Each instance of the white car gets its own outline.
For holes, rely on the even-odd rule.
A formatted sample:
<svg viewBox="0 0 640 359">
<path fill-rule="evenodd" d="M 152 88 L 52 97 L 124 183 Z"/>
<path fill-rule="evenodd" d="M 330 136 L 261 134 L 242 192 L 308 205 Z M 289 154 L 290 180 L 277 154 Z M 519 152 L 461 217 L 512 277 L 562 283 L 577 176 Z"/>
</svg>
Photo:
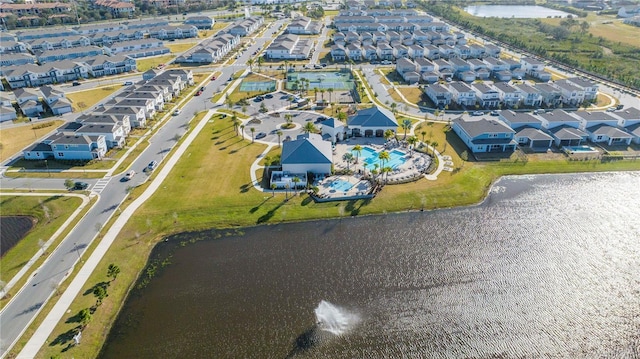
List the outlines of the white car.
<svg viewBox="0 0 640 359">
<path fill-rule="evenodd" d="M 132 171 L 127 172 L 123 178 L 123 181 L 127 181 L 131 180 L 134 176 L 136 172 L 134 170 L 130 170 Z"/>
<path fill-rule="evenodd" d="M 176 109 L 175 111 L 174 109 L 173 115 L 176 116 L 180 114 L 181 112 L 181 110 L 180 109 Z"/>
</svg>

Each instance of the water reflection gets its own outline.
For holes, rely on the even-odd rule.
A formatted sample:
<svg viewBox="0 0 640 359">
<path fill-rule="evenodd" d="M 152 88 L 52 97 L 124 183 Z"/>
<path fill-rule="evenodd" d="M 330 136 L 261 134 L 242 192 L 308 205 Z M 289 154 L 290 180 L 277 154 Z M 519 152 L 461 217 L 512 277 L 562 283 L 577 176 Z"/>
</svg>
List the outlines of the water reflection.
<svg viewBox="0 0 640 359">
<path fill-rule="evenodd" d="M 129 297 L 101 357 L 105 358 L 282 358 L 296 356 L 307 358 L 490 357 L 637 357 L 640 344 L 640 227 L 639 223 L 640 173 L 616 173 L 508 178 L 499 182 L 483 205 L 458 209 L 250 228 L 241 236 L 201 241 L 174 251 L 171 265 L 144 290 Z M 322 299 L 362 318 L 356 327 L 339 336 L 319 329 L 316 310 Z M 176 236 L 155 251 L 158 256 L 168 255 L 188 235 Z"/>
</svg>

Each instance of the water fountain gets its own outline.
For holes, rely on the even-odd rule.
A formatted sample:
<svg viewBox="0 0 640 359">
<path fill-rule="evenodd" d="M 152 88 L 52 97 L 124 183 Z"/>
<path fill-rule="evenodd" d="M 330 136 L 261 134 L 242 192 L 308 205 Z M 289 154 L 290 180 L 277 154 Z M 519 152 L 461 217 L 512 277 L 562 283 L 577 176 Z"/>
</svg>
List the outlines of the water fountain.
<svg viewBox="0 0 640 359">
<path fill-rule="evenodd" d="M 359 318 L 356 314 L 350 313 L 343 309 L 338 307 L 327 301 L 322 300 L 314 311 L 316 316 L 317 325 L 319 329 L 329 332 L 335 335 L 341 335 L 350 329 L 359 322 Z"/>
</svg>

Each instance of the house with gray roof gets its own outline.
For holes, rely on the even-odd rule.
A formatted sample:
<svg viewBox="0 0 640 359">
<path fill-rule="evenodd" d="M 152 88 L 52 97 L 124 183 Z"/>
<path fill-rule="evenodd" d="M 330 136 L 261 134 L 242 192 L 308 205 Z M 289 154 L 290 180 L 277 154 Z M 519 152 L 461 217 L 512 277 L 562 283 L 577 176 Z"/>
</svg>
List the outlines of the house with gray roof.
<svg viewBox="0 0 640 359">
<path fill-rule="evenodd" d="M 576 106 L 584 102 L 585 98 L 585 92 L 583 89 L 564 79 L 562 80 L 558 80 L 553 83 L 553 86 L 560 90 L 561 94 L 561 100 L 565 105 Z"/>
<path fill-rule="evenodd" d="M 439 108 L 443 108 L 447 106 L 451 103 L 452 99 L 452 93 L 446 88 L 437 83 L 436 83 L 425 86 L 423 89 L 425 93 L 431 100 L 434 104 L 434 106 Z"/>
<path fill-rule="evenodd" d="M 56 61 L 73 59 L 85 57 L 96 56 L 103 54 L 103 49 L 98 47 L 92 46 L 82 46 L 74 48 L 64 49 L 47 50 L 36 56 L 38 61 L 41 64 Z"/>
<path fill-rule="evenodd" d="M 452 94 L 454 100 L 458 105 L 463 106 L 475 106 L 476 102 L 476 94 L 474 90 L 468 85 L 462 82 L 453 82 L 449 84 L 449 89 Z"/>
<path fill-rule="evenodd" d="M 58 116 L 63 114 L 72 112 L 72 106 L 70 101 L 66 97 L 64 92 L 52 86 L 46 86 L 46 85 L 39 88 L 43 96 L 44 101 L 51 110 L 54 115 Z"/>
<path fill-rule="evenodd" d="M 529 127 L 525 126 L 515 130 L 514 138 L 520 146 L 526 146 L 531 150 L 535 152 L 545 152 L 553 145 L 554 138 L 542 130 L 537 128 Z"/>
<path fill-rule="evenodd" d="M 473 153 L 506 152 L 512 152 L 515 150 L 517 143 L 514 139 L 515 131 L 499 120 L 482 118 L 473 120 L 469 119 L 464 115 L 452 121 L 452 129 Z"/>
<path fill-rule="evenodd" d="M 343 140 L 346 132 L 346 125 L 342 122 L 332 117 L 325 120 L 321 123 L 322 127 L 322 133 L 323 139 L 327 139 L 333 143 Z"/>
<path fill-rule="evenodd" d="M 266 48 L 265 53 L 266 57 L 272 59 L 305 59 L 309 58 L 313 42 L 313 40 L 306 38 L 301 38 L 300 36 L 291 34 L 283 34 L 274 39 L 270 45 Z"/>
<path fill-rule="evenodd" d="M 592 81 L 581 78 L 575 77 L 566 79 L 566 81 L 576 86 L 584 91 L 584 99 L 587 100 L 592 101 L 596 99 L 599 86 L 598 84 Z"/>
<path fill-rule="evenodd" d="M 576 117 L 560 109 L 557 109 L 550 112 L 543 113 L 538 115 L 542 122 L 542 126 L 554 137 L 554 141 L 557 147 L 568 146 L 576 146 L 586 141 L 589 135 L 584 131 L 580 129 L 580 120 Z"/>
<path fill-rule="evenodd" d="M 29 54 L 23 53 L 11 53 L 9 54 L 3 54 L 0 58 L 0 66 L 4 67 L 9 66 L 16 66 L 30 64 L 35 64 L 35 58 Z"/>
<path fill-rule="evenodd" d="M 53 158 L 57 160 L 87 160 L 100 159 L 106 154 L 107 148 L 104 136 L 93 136 L 81 135 L 59 132 L 48 137 L 41 142 L 33 145 L 23 151 L 23 155 L 26 160 L 40 160 Z"/>
<path fill-rule="evenodd" d="M 202 30 L 209 30 L 214 26 L 215 22 L 214 18 L 207 16 L 190 16 L 185 20 L 184 24 L 187 25 L 192 25 Z"/>
<path fill-rule="evenodd" d="M 597 111 L 593 112 L 587 111 L 578 111 L 573 114 L 580 119 L 580 128 L 589 134 L 589 138 L 591 142 L 598 143 L 606 142 L 609 146 L 616 145 L 629 145 L 634 137 L 622 129 L 618 127 L 618 119 L 606 112 Z"/>
<path fill-rule="evenodd" d="M 295 140 L 282 142 L 282 152 L 281 157 L 282 171 L 295 174 L 311 172 L 317 174 L 330 174 L 332 165 L 332 152 L 331 143 L 323 140 L 321 135 L 309 133 L 310 134 L 301 135 Z"/>
<path fill-rule="evenodd" d="M 366 109 L 360 110 L 354 115 L 349 117 L 347 123 L 348 129 L 352 136 L 359 137 L 384 137 L 384 133 L 389 130 L 396 132 L 398 124 L 394 114 L 390 111 L 384 108 L 376 106 Z"/>
<path fill-rule="evenodd" d="M 291 34 L 302 35 L 310 35 L 319 34 L 321 30 L 323 25 L 318 21 L 314 21 L 307 17 L 302 16 L 294 19 L 287 27 L 287 32 Z"/>
</svg>

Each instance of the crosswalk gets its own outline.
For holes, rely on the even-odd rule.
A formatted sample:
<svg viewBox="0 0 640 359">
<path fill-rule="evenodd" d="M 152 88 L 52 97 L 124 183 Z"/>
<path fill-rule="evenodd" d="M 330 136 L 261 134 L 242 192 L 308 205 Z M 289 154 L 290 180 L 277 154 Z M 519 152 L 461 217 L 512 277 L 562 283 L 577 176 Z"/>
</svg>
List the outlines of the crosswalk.
<svg viewBox="0 0 640 359">
<path fill-rule="evenodd" d="M 91 192 L 101 193 L 107 185 L 111 178 L 112 177 L 104 177 L 106 178 L 99 179 L 96 183 L 91 190 L 93 191 Z"/>
</svg>

